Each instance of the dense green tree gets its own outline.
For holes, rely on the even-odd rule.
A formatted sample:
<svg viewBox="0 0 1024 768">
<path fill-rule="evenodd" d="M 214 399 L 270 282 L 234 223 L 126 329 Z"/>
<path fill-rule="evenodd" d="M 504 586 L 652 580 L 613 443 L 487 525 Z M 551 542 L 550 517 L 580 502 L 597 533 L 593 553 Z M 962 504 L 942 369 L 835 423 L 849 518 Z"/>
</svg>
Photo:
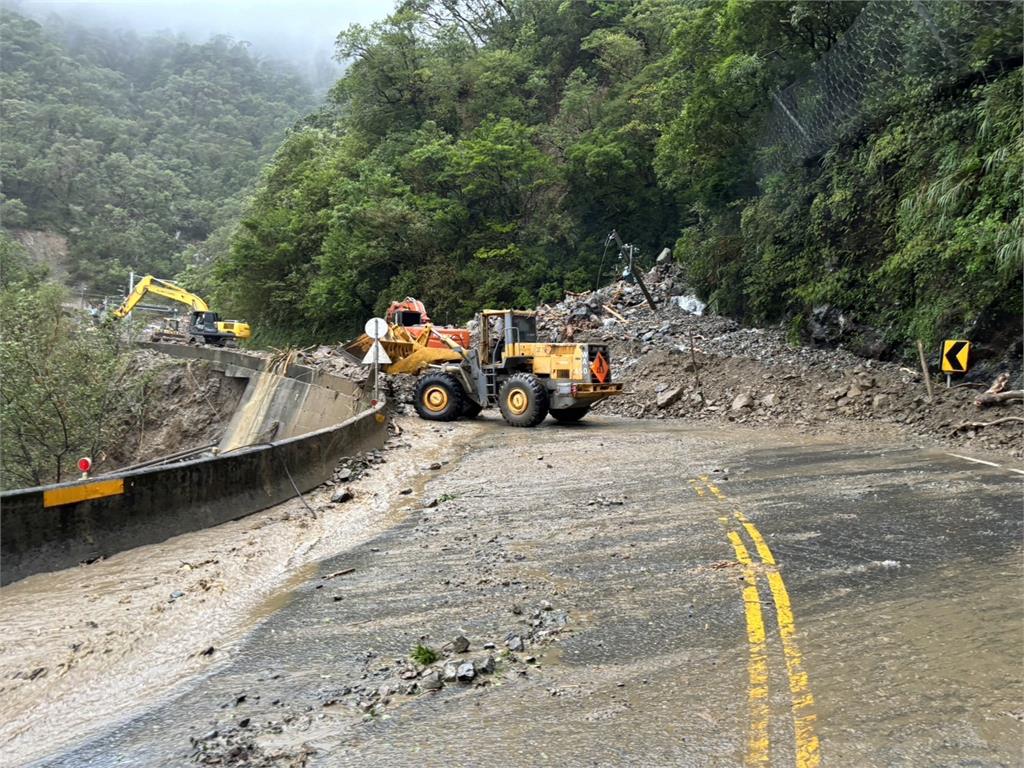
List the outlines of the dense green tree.
<svg viewBox="0 0 1024 768">
<path fill-rule="evenodd" d="M 325 108 L 289 137 L 265 173 L 227 256 L 217 259 L 207 278 L 220 297 L 278 336 L 309 339 L 351 333 L 395 296 L 416 292 L 441 320 L 461 321 L 482 304 L 534 305 L 596 281 L 604 237 L 615 227 L 648 257 L 670 244 L 694 288 L 718 310 L 755 323 L 787 322 L 797 331 L 815 306 L 830 305 L 881 331 L 893 351 L 915 339 L 965 332 L 996 308 L 1019 308 L 1022 259 L 1020 81 L 1020 4 L 793 0 L 403 0 L 390 17 L 368 27 L 350 27 L 338 36 L 338 55 L 351 63 Z M 850 90 L 850 104 L 816 116 L 814 147 L 795 149 L 767 129 L 786 87 L 820 78 L 804 104 L 810 110 Z M 856 46 L 842 46 L 851 27 L 872 14 L 897 20 L 860 31 Z M 842 68 L 820 72 L 835 52 L 847 57 Z"/>
<path fill-rule="evenodd" d="M 238 218 L 239 199 L 256 178 L 289 127 L 314 104 L 308 87 L 286 68 L 254 56 L 246 45 L 221 36 L 200 45 L 169 37 L 141 38 L 133 34 L 84 29 L 52 17 L 42 24 L 0 8 L 0 91 L 2 95 L 0 172 L 4 181 L 3 226 L 57 231 L 69 237 L 69 270 L 72 280 L 107 291 L 122 286 L 128 268 L 170 276 L 185 266 L 187 249 Z"/>
<path fill-rule="evenodd" d="M 64 289 L 23 274 L 20 280 L 5 283 L 0 292 L 0 324 L 5 336 L 0 348 L 0 453 L 1 457 L 0 488 L 35 486 L 74 478 L 76 460 L 83 455 L 99 457 L 103 448 L 109 446 L 116 423 L 113 414 L 132 400 L 139 385 L 129 353 L 124 352 L 114 330 L 94 326 L 87 316 L 70 313 L 64 308 Z"/>
</svg>

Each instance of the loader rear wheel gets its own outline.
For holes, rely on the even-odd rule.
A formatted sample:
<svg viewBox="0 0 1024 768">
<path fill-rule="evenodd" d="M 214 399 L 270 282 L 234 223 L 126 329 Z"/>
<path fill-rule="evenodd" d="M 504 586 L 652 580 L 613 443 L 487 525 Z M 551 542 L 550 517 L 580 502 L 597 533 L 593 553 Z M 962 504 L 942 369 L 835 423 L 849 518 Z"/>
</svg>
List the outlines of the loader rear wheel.
<svg viewBox="0 0 1024 768">
<path fill-rule="evenodd" d="M 563 423 L 572 423 L 580 421 L 591 409 L 587 406 L 583 407 L 558 409 L 550 409 L 550 415 L 557 421 Z"/>
<path fill-rule="evenodd" d="M 523 427 L 534 427 L 540 424 L 547 415 L 549 405 L 548 394 L 542 383 L 536 376 L 526 373 L 519 373 L 512 376 L 501 386 L 498 398 L 499 407 L 506 422 L 512 426 Z"/>
<path fill-rule="evenodd" d="M 421 378 L 417 383 L 414 396 L 414 406 L 419 416 L 426 420 L 451 421 L 459 417 L 464 407 L 464 394 L 461 383 L 452 375 L 445 373 L 431 373 Z"/>
</svg>

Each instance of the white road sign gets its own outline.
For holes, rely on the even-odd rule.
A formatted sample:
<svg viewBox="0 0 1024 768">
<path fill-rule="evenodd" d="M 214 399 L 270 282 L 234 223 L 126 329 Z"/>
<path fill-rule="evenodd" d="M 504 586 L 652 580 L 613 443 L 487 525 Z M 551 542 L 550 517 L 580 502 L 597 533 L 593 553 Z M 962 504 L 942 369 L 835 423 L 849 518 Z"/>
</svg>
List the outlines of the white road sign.
<svg viewBox="0 0 1024 768">
<path fill-rule="evenodd" d="M 371 338 L 379 340 L 385 336 L 388 330 L 388 326 L 385 320 L 378 317 L 374 317 L 367 321 L 364 327 L 365 333 Z"/>
<path fill-rule="evenodd" d="M 374 341 L 372 346 L 367 352 L 362 361 L 363 365 L 384 364 L 390 364 L 392 361 L 379 341 Z"/>
</svg>

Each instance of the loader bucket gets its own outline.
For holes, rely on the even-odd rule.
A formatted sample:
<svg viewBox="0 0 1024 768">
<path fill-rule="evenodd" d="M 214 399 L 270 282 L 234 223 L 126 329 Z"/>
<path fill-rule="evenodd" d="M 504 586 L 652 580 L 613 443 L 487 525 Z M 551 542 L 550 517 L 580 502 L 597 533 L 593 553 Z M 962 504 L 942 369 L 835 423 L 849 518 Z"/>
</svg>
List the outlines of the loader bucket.
<svg viewBox="0 0 1024 768">
<path fill-rule="evenodd" d="M 384 369 L 388 374 L 418 374 L 431 365 L 449 362 L 459 361 L 461 357 L 458 353 L 452 350 L 400 342 L 389 343 L 384 340 L 383 344 L 393 362 Z M 397 346 L 401 345 L 402 349 L 393 354 L 388 347 L 392 345 Z"/>
<path fill-rule="evenodd" d="M 357 364 L 361 363 L 366 353 L 370 350 L 372 343 L 372 339 L 364 333 L 352 341 L 340 347 L 339 350 L 340 355 L 349 361 Z"/>
<path fill-rule="evenodd" d="M 419 374 L 430 365 L 461 360 L 461 355 L 442 342 L 441 347 L 428 345 L 431 339 L 430 326 L 420 330 L 420 334 L 414 335 L 409 329 L 391 324 L 388 334 L 379 341 L 392 362 L 383 366 L 384 372 L 391 374 Z M 340 355 L 356 363 L 361 363 L 373 342 L 371 338 L 365 334 L 340 347 Z"/>
</svg>

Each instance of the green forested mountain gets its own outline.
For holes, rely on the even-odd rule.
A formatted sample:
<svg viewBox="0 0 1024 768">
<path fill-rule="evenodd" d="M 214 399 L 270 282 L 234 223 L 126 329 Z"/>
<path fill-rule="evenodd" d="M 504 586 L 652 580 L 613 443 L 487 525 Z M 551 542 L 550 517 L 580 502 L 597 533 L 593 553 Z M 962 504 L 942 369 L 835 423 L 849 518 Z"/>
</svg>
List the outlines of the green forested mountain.
<svg viewBox="0 0 1024 768">
<path fill-rule="evenodd" d="M 42 25 L 9 10 L 0 10 L 0 94 L 2 98 L 0 170 L 3 182 L 0 213 L 6 228 L 44 229 L 67 235 L 72 280 L 107 290 L 123 285 L 129 267 L 170 277 L 185 266 L 188 246 L 203 242 L 213 231 L 237 219 L 242 198 L 295 120 L 314 106 L 310 90 L 299 78 L 281 66 L 259 60 L 244 44 L 220 37 L 199 45 L 170 37 L 139 37 L 130 33 L 97 31 L 66 24 L 53 16 Z"/>
<path fill-rule="evenodd" d="M 353 62 L 321 111 L 288 137 L 264 175 L 252 205 L 212 278 L 220 299 L 262 328 L 296 339 L 348 334 L 392 298 L 415 292 L 440 320 L 462 320 L 481 305 L 529 305 L 595 284 L 605 235 L 613 226 L 651 255 L 669 244 L 696 288 L 720 310 L 753 322 L 789 322 L 797 332 L 813 307 L 832 306 L 879 330 L 895 349 L 910 339 L 963 331 L 998 308 L 1019 314 L 1021 261 L 1020 2 L 943 3 L 716 0 L 403 0 L 387 19 L 368 28 L 353 26 L 338 35 L 338 55 Z"/>
</svg>

